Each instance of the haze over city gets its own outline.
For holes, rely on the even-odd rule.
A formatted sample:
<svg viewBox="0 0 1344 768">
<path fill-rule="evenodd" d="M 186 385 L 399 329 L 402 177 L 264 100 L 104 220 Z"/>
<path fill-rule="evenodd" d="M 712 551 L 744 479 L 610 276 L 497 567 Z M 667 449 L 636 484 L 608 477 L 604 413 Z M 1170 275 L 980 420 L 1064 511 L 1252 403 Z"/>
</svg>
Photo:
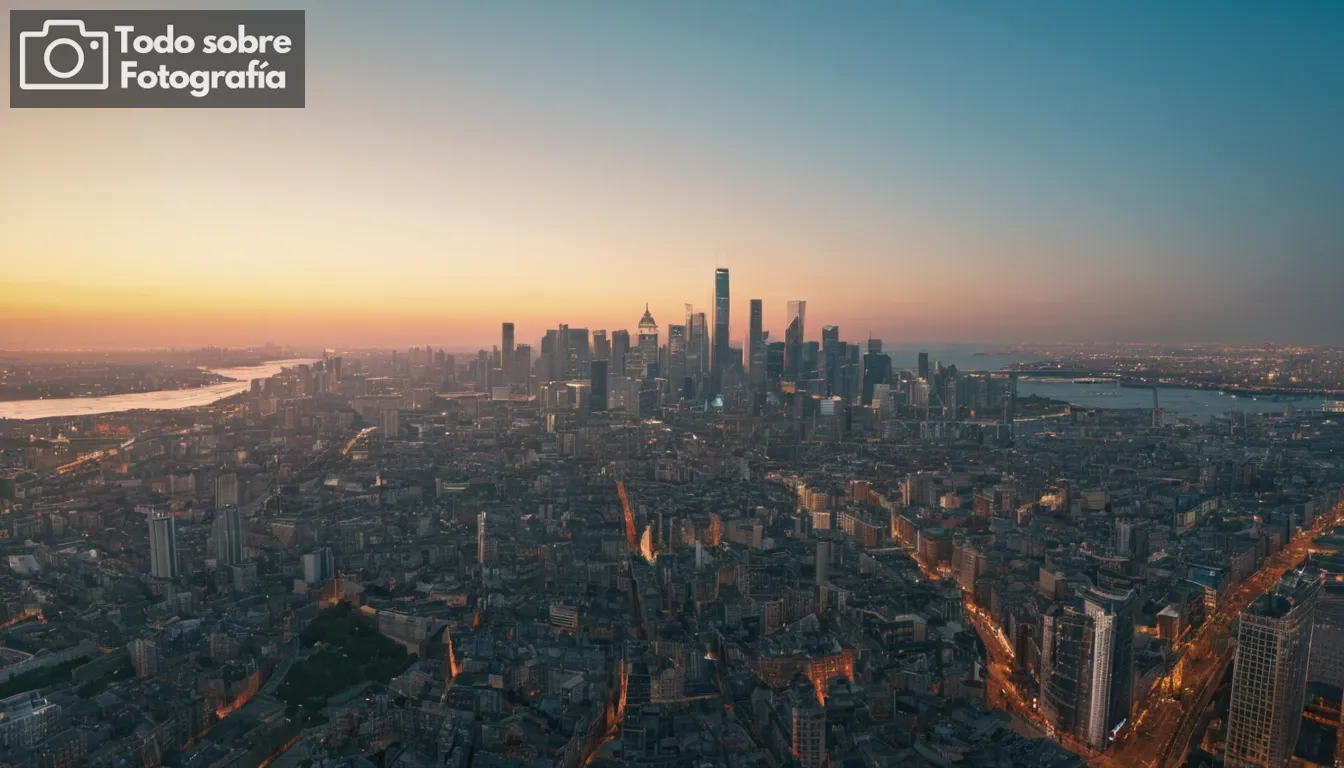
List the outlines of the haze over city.
<svg viewBox="0 0 1344 768">
<path fill-rule="evenodd" d="M 1337 50 L 1344 9 L 1331 5 L 1198 4 L 1037 4 L 1030 14 L 1005 4 L 601 3 L 579 5 L 381 5 L 331 2 L 309 8 L 308 108 L 300 110 L 7 110 L 0 114 L 0 261 L 0 349 L 81 348 L 212 344 L 481 345 L 493 339 L 502 318 L 517 322 L 519 338 L 535 339 L 558 322 L 596 328 L 633 326 L 647 302 L 656 317 L 677 317 L 687 302 L 709 309 L 713 267 L 733 269 L 733 344 L 746 340 L 747 298 L 764 299 L 766 328 L 782 334 L 786 300 L 805 299 L 816 322 L 899 342 L 1128 341 L 1341 342 L 1336 293 L 1344 281 L 1344 157 L 1336 146 L 1344 130 L 1344 69 Z"/>
</svg>

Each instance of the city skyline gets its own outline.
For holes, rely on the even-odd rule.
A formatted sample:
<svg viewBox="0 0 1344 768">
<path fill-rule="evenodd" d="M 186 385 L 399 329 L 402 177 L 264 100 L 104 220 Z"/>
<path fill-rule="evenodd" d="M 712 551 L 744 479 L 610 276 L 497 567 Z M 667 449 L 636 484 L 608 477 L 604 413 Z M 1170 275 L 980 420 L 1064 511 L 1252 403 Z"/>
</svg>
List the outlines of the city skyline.
<svg viewBox="0 0 1344 768">
<path fill-rule="evenodd" d="M 278 342 L 388 347 L 414 343 L 481 344 L 507 316 L 526 339 L 559 320 L 595 328 L 630 327 L 645 304 L 669 319 L 688 300 L 712 315 L 714 267 L 733 270 L 732 339 L 746 340 L 749 297 L 766 300 L 765 326 L 781 334 L 779 306 L 803 298 L 824 322 L 899 342 L 1341 342 L 1332 287 L 1343 283 L 1344 161 L 1332 144 L 1344 131 L 1344 106 L 1323 96 L 1344 89 L 1344 69 L 1333 49 L 1342 9 L 1223 4 L 1218 11 L 1144 3 L 1116 8 L 1047 4 L 1031 15 L 981 3 L 976 14 L 917 6 L 605 5 L 590 15 L 571 8 L 379 8 L 329 2 L 309 8 L 308 109 L 287 111 L 139 110 L 6 110 L 1 117 L 4 220 L 0 249 L 8 269 L 0 309 L 4 348 L 82 348 Z"/>
</svg>

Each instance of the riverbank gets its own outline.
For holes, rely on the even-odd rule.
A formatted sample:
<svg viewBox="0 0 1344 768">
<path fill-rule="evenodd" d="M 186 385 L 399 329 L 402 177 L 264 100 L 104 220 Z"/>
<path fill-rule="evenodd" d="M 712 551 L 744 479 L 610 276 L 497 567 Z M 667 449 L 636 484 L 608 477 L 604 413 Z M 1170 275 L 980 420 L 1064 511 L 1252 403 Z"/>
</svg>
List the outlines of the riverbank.
<svg viewBox="0 0 1344 768">
<path fill-rule="evenodd" d="M 252 380 L 269 378 L 297 365 L 315 362 L 310 359 L 289 359 L 269 362 L 258 366 L 216 369 L 208 372 L 226 378 L 222 383 L 193 388 L 95 397 L 46 399 L 0 402 L 0 419 L 15 420 L 30 420 L 97 415 L 138 410 L 176 410 L 209 405 L 247 390 Z"/>
</svg>

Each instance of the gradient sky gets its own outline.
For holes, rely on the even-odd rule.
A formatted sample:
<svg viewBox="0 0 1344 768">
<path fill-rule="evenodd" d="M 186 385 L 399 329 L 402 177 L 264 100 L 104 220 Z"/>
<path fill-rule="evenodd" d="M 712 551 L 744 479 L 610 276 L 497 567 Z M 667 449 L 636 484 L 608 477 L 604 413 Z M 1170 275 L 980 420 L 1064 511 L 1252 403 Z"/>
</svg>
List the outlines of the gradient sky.
<svg viewBox="0 0 1344 768">
<path fill-rule="evenodd" d="M 1344 3 L 1185 2 L 497 2 L 311 3 L 307 11 L 307 110 L 0 110 L 0 348 L 299 343 L 343 346 L 496 344 L 500 320 L 516 321 L 520 343 L 557 324 L 633 330 L 647 300 L 661 325 L 680 320 L 685 302 L 709 309 L 715 266 L 732 269 L 734 340 L 745 337 L 748 298 L 765 299 L 766 328 L 782 336 L 786 299 L 807 299 L 810 339 L 832 323 L 851 341 L 872 334 L 893 342 L 1070 340 L 1344 342 Z"/>
</svg>

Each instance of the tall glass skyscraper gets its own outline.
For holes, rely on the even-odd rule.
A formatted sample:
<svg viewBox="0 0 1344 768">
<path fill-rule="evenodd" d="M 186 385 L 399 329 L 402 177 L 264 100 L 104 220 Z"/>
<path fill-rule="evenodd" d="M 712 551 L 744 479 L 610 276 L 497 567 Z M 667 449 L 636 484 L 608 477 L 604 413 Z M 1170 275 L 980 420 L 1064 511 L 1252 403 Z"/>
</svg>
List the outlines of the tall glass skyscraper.
<svg viewBox="0 0 1344 768">
<path fill-rule="evenodd" d="M 1132 704 L 1132 639 L 1134 631 L 1133 593 L 1091 588 L 1074 604 L 1052 606 L 1042 617 L 1041 674 L 1041 709 L 1046 718 L 1057 731 L 1069 734 L 1098 750 L 1104 749 L 1129 717 Z"/>
<path fill-rule="evenodd" d="M 725 268 L 718 268 L 715 273 L 714 329 L 712 362 L 712 377 L 716 393 L 721 391 L 724 369 L 728 366 L 729 354 L 730 318 L 730 299 L 729 270 Z"/>
<path fill-rule="evenodd" d="M 178 555 L 175 534 L 175 518 L 168 516 L 150 517 L 149 524 L 149 532 L 151 563 L 151 577 L 162 579 L 175 579 L 178 575 Z"/>
<path fill-rule="evenodd" d="M 1292 757 L 1300 731 L 1316 605 L 1322 582 L 1318 574 L 1298 571 L 1286 573 L 1273 592 L 1263 595 L 1240 617 L 1226 741 L 1225 764 L 1229 768 L 1281 768 Z"/>
<path fill-rule="evenodd" d="M 790 381 L 799 379 L 805 372 L 803 362 L 806 301 L 794 300 L 787 303 L 787 320 L 785 336 L 785 378 Z"/>
</svg>

